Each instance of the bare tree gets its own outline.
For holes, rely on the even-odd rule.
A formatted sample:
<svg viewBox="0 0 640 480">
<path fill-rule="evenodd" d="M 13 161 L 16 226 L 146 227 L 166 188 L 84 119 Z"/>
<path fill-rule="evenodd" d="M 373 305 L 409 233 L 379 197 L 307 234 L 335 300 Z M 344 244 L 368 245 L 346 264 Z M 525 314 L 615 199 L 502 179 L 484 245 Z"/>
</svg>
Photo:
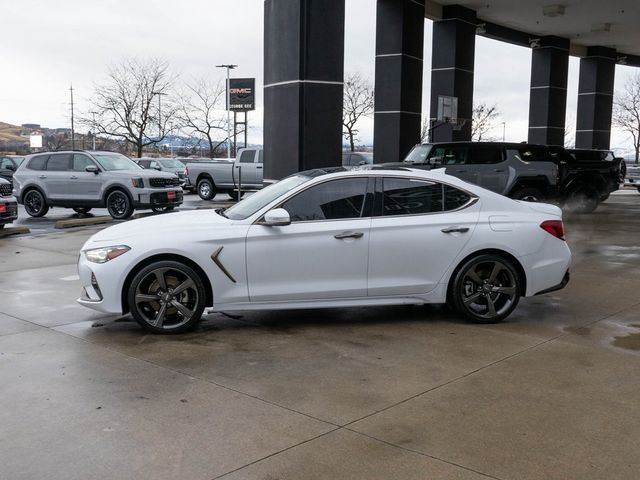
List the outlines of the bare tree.
<svg viewBox="0 0 640 480">
<path fill-rule="evenodd" d="M 624 131 L 630 134 L 632 139 L 635 155 L 635 163 L 639 163 L 640 151 L 640 74 L 636 73 L 628 79 L 622 91 L 616 92 L 613 104 L 613 124 L 619 127 Z"/>
<path fill-rule="evenodd" d="M 227 117 L 224 110 L 226 102 L 225 98 L 226 94 L 225 84 L 220 81 L 216 83 L 206 79 L 199 79 L 185 85 L 187 91 L 181 96 L 176 114 L 178 120 L 183 128 L 189 131 L 190 135 L 204 138 L 208 144 L 210 158 L 214 157 L 217 150 L 227 142 Z"/>
<path fill-rule="evenodd" d="M 110 68 L 107 81 L 101 85 L 96 85 L 90 111 L 83 119 L 83 123 L 92 126 L 98 134 L 120 139 L 135 148 L 137 156 L 141 158 L 144 147 L 162 142 L 168 132 L 167 128 L 175 110 L 170 101 L 169 97 L 174 78 L 169 71 L 169 66 L 165 61 L 155 58 L 144 60 L 128 59 Z M 95 111 L 95 125 L 92 116 Z"/>
<path fill-rule="evenodd" d="M 490 105 L 484 102 L 481 102 L 473 107 L 472 115 L 471 134 L 472 141 L 481 141 L 486 139 L 488 132 L 496 126 L 496 121 L 500 115 L 499 111 L 496 104 Z"/>
<path fill-rule="evenodd" d="M 349 142 L 351 151 L 355 151 L 355 143 L 359 131 L 356 127 L 359 120 L 363 117 L 370 116 L 374 110 L 374 93 L 373 88 L 369 80 L 363 78 L 359 72 L 348 74 L 344 84 L 343 103 L 343 116 L 344 136 Z"/>
</svg>

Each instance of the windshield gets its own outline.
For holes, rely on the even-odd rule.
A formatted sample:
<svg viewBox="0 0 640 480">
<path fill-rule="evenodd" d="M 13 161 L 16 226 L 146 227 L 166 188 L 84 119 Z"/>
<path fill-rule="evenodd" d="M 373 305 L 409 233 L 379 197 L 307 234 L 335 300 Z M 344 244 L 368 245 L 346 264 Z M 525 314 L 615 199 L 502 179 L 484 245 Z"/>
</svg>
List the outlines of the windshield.
<svg viewBox="0 0 640 480">
<path fill-rule="evenodd" d="M 93 156 L 99 163 L 105 171 L 128 170 L 139 170 L 143 168 L 141 167 L 126 156 L 116 153 L 105 153 L 103 154 L 93 154 Z"/>
<path fill-rule="evenodd" d="M 416 145 L 410 152 L 405 159 L 404 162 L 411 163 L 426 163 L 427 156 L 428 156 L 431 149 L 432 149 L 432 145 Z"/>
<path fill-rule="evenodd" d="M 157 161 L 164 167 L 167 168 L 184 168 L 184 164 L 178 160 L 174 159 L 161 159 Z"/>
<path fill-rule="evenodd" d="M 224 211 L 224 215 L 231 220 L 244 220 L 284 194 L 311 179 L 309 177 L 300 175 L 294 175 L 284 179 L 261 190 L 230 208 Z"/>
</svg>

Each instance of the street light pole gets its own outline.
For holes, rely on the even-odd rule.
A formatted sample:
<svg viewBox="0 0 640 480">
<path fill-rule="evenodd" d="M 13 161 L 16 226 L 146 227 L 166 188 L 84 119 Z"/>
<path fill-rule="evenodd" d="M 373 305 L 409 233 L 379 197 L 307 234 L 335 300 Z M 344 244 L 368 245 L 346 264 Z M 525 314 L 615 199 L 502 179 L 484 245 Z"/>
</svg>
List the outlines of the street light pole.
<svg viewBox="0 0 640 480">
<path fill-rule="evenodd" d="M 506 122 L 502 122 L 503 130 L 503 136 L 502 141 L 505 142 L 506 132 Z"/>
<path fill-rule="evenodd" d="M 223 64 L 221 65 L 216 65 L 217 68 L 226 68 L 227 79 L 226 88 L 226 98 L 227 120 L 227 132 L 228 136 L 227 141 L 227 158 L 230 159 L 231 157 L 231 131 L 230 108 L 230 91 L 229 87 L 230 79 L 230 70 L 235 68 L 239 65 L 229 64 Z"/>
<path fill-rule="evenodd" d="M 97 112 L 93 111 L 92 110 L 93 122 L 93 130 L 92 141 L 93 151 L 97 150 L 96 149 L 96 123 L 95 116 Z"/>
</svg>

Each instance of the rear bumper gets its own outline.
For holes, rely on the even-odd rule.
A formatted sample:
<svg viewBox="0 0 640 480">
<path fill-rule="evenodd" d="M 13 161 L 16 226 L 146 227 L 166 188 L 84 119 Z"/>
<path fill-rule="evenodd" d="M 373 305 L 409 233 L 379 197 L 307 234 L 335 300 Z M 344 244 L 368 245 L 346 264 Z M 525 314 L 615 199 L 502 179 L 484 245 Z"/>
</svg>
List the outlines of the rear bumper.
<svg viewBox="0 0 640 480">
<path fill-rule="evenodd" d="M 18 218 L 17 202 L 12 200 L 13 201 L 6 201 L 0 200 L 0 205 L 4 205 L 4 211 L 0 213 L 0 224 L 6 224 L 11 223 Z"/>
<path fill-rule="evenodd" d="M 540 295 L 560 290 L 566 287 L 570 280 L 570 273 L 567 269 L 567 271 L 565 274 L 561 283 L 549 288 L 545 289 L 534 294 L 535 295 Z"/>
</svg>

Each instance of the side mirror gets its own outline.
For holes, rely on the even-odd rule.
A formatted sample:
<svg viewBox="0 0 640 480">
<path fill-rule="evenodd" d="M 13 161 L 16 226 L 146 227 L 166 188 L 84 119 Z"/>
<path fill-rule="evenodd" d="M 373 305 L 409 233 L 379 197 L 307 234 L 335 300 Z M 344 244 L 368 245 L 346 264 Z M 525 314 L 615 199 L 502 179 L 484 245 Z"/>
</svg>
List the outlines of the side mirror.
<svg viewBox="0 0 640 480">
<path fill-rule="evenodd" d="M 88 165 L 85 167 L 85 171 L 93 173 L 97 175 L 99 172 L 99 170 L 97 166 L 95 165 Z"/>
<path fill-rule="evenodd" d="M 283 208 L 277 208 L 267 212 L 264 216 L 264 222 L 262 222 L 263 225 L 272 226 L 285 226 L 291 224 L 290 214 Z"/>
<path fill-rule="evenodd" d="M 7 170 L 11 171 L 15 171 L 16 169 L 14 165 L 12 164 L 7 164 L 6 167 Z"/>
<path fill-rule="evenodd" d="M 442 165 L 444 162 L 444 157 L 440 156 L 434 156 L 429 159 L 429 163 L 433 164 L 434 165 Z"/>
</svg>

